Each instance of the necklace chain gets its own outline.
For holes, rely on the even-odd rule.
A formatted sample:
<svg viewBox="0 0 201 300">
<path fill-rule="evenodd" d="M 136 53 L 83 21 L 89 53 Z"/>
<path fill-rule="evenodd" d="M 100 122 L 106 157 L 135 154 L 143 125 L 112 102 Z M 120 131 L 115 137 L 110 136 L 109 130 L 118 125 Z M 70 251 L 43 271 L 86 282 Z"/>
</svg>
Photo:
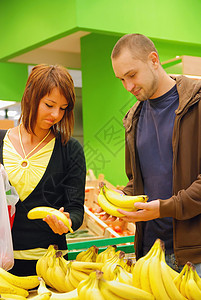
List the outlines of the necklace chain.
<svg viewBox="0 0 201 300">
<path fill-rule="evenodd" d="M 23 145 L 22 140 L 20 129 L 20 125 L 18 126 L 19 136 L 20 144 L 24 155 L 24 159 L 27 159 L 30 154 L 36 150 L 45 140 L 49 135 L 51 132 L 51 130 L 49 130 L 49 131 L 46 135 L 33 149 L 26 155 Z"/>
</svg>

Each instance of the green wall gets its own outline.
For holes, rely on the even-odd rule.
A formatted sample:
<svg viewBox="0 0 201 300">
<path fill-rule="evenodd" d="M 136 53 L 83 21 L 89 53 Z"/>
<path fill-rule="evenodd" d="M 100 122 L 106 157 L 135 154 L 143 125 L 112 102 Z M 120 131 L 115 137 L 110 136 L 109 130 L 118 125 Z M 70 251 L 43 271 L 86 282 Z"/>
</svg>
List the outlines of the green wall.
<svg viewBox="0 0 201 300">
<path fill-rule="evenodd" d="M 21 101 L 25 86 L 28 76 L 28 68 L 26 64 L 8 63 L 0 63 L 0 100 L 6 100 L 17 101 L 17 102 Z"/>
<path fill-rule="evenodd" d="M 176 0 L 170 0 L 166 1 L 156 0 L 143 0 L 139 1 L 135 0 L 66 0 L 36 0 L 32 1 L 22 0 L 9 0 L 7 1 L 0 1 L 0 39 L 1 43 L 0 52 L 0 60 L 6 60 L 62 37 L 79 30 L 85 30 L 91 32 L 97 32 L 105 34 L 120 35 L 127 33 L 138 32 L 142 33 L 152 38 L 196 44 L 201 45 L 200 22 L 201 0 Z"/>
<path fill-rule="evenodd" d="M 82 80 L 83 84 L 82 92 L 83 104 L 83 124 L 84 148 L 87 164 L 87 168 L 92 168 L 97 177 L 102 172 L 108 181 L 116 185 L 122 185 L 126 183 L 126 176 L 124 170 L 124 128 L 122 122 L 123 117 L 128 109 L 134 104 L 134 97 L 125 90 L 120 82 L 115 77 L 112 68 L 110 57 L 111 51 L 118 38 L 106 35 L 92 34 L 82 38 L 81 41 Z"/>
</svg>

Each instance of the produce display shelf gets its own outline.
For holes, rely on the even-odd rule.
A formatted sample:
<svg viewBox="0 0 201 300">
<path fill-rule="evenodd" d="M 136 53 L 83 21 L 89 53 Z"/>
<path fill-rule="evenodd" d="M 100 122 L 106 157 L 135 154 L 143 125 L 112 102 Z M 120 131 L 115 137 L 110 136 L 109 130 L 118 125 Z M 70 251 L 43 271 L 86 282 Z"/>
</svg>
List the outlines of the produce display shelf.
<svg viewBox="0 0 201 300">
<path fill-rule="evenodd" d="M 129 235 L 131 236 L 119 237 L 94 239 L 92 240 L 77 242 L 72 242 L 68 243 L 68 250 L 69 250 L 68 254 L 68 258 L 69 260 L 73 260 L 76 258 L 77 254 L 86 249 L 94 245 L 99 248 L 99 253 L 103 251 L 110 245 L 116 245 L 117 247 L 117 251 L 120 250 L 125 252 L 126 253 L 134 253 L 134 240 L 135 236 L 133 235 Z"/>
</svg>

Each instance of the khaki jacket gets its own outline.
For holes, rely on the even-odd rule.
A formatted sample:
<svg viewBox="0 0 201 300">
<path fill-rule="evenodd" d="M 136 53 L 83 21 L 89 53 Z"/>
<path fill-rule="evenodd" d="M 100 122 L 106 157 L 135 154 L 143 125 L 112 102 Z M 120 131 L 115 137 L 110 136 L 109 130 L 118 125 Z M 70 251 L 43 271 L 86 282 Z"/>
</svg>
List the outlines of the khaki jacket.
<svg viewBox="0 0 201 300">
<path fill-rule="evenodd" d="M 173 155 L 173 190 L 171 198 L 164 200 L 160 199 L 160 217 L 173 217 L 173 240 L 175 257 L 179 265 L 183 265 L 188 261 L 195 263 L 201 263 L 201 100 L 201 80 L 196 80 L 190 79 L 184 76 L 175 77 L 179 98 L 179 106 L 175 112 L 176 113 L 172 139 Z M 141 101 L 137 101 L 133 107 L 128 112 L 123 120 L 126 133 L 126 143 L 125 147 L 126 155 L 126 171 L 129 181 L 124 190 L 125 194 L 132 195 L 143 194 L 144 192 L 138 156 L 136 148 L 136 127 L 142 105 Z M 135 249 L 137 259 L 142 256 L 142 246 L 143 226 L 144 222 L 136 222 Z"/>
</svg>

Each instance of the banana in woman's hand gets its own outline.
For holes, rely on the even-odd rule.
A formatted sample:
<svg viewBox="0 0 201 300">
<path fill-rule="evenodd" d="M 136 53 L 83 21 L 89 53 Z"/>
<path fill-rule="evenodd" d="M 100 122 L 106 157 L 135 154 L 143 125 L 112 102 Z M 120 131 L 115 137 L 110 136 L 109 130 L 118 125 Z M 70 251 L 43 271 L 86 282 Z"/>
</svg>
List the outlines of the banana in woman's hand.
<svg viewBox="0 0 201 300">
<path fill-rule="evenodd" d="M 32 209 L 28 212 L 27 217 L 30 219 L 42 219 L 46 217 L 48 215 L 52 216 L 52 215 L 56 216 L 57 219 L 62 221 L 67 227 L 72 234 L 73 232 L 73 230 L 70 225 L 68 219 L 65 215 L 65 214 L 58 210 L 50 207 L 40 206 L 42 207 L 36 207 Z"/>
</svg>

